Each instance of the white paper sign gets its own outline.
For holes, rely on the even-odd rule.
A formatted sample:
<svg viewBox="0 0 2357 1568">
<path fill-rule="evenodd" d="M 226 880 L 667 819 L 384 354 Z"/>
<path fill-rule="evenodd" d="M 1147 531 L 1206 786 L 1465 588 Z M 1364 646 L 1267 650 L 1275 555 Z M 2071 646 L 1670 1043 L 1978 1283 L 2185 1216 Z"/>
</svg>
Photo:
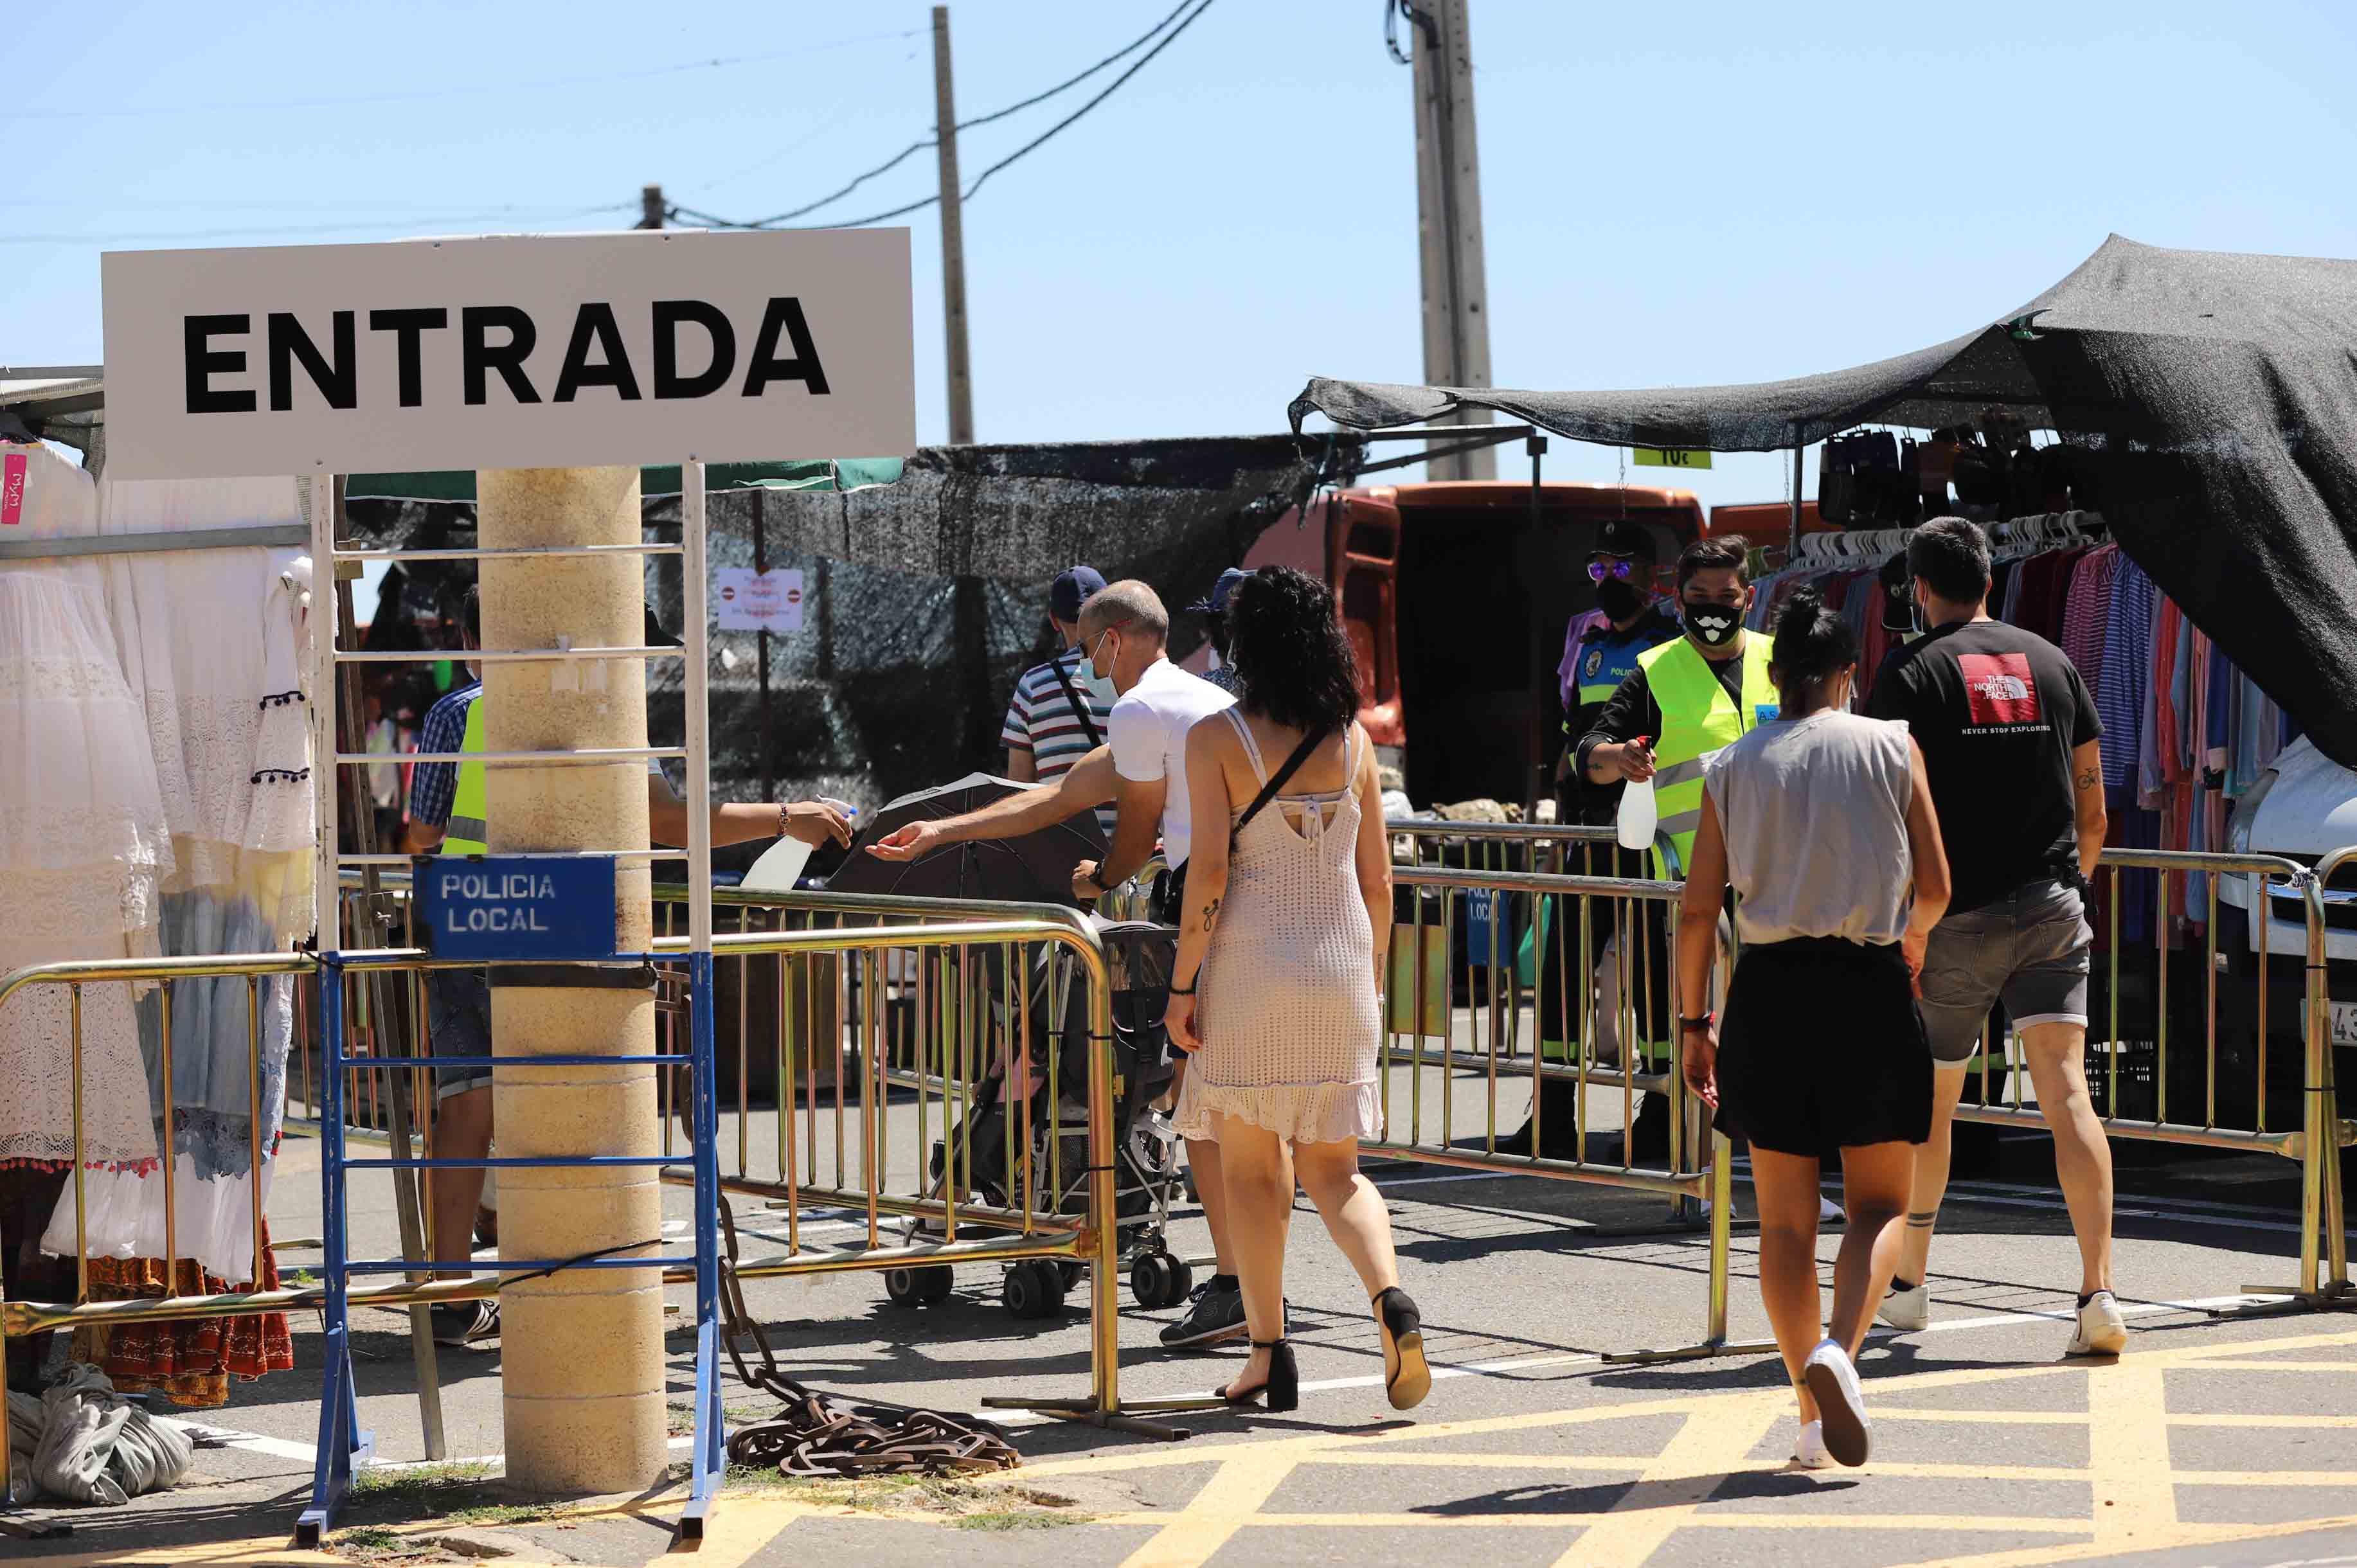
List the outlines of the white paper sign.
<svg viewBox="0 0 2357 1568">
<path fill-rule="evenodd" d="M 872 229 L 783 232 L 656 231 L 218 250 L 111 252 L 102 256 L 110 478 L 147 478 L 778 459 L 905 455 L 915 447 L 909 231 Z"/>
<path fill-rule="evenodd" d="M 723 567 L 715 569 L 712 596 L 719 629 L 782 632 L 798 632 L 803 629 L 804 603 L 803 575 L 800 569 L 775 569 L 757 574 L 748 568 Z"/>
</svg>

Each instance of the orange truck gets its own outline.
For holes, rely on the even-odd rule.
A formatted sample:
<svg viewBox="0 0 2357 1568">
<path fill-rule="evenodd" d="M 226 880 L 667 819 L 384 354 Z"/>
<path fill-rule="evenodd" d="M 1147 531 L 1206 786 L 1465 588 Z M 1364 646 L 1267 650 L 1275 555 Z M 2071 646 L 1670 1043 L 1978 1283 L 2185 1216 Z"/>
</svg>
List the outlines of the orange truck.
<svg viewBox="0 0 2357 1568">
<path fill-rule="evenodd" d="M 1564 740 L 1556 670 L 1569 620 L 1596 602 L 1586 565 L 1602 524 L 1625 519 L 1652 528 L 1657 540 L 1664 587 L 1677 552 L 1708 528 L 1704 510 L 1690 491 L 1646 487 L 1562 482 L 1528 482 L 1437 481 L 1351 489 L 1318 498 L 1281 516 L 1250 548 L 1243 564 L 1287 564 L 1330 582 L 1359 662 L 1362 719 L 1383 760 L 1403 768 L 1407 793 L 1418 808 L 1481 797 L 1529 804 L 1553 794 L 1552 773 Z"/>
</svg>

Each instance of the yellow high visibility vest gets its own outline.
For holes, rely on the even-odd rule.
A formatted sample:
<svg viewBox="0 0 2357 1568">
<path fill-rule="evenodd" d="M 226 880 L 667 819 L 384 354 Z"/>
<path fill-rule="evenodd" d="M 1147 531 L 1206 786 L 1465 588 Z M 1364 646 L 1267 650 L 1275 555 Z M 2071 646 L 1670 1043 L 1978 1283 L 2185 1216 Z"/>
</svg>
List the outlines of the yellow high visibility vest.
<svg viewBox="0 0 2357 1568">
<path fill-rule="evenodd" d="M 1743 652 L 1742 703 L 1732 702 L 1711 665 L 1684 636 L 1642 653 L 1638 660 L 1663 715 L 1663 733 L 1653 741 L 1657 770 L 1653 779 L 1661 832 L 1672 840 L 1682 869 L 1689 864 L 1703 810 L 1705 767 L 1721 749 L 1760 723 L 1777 716 L 1781 698 L 1768 673 L 1771 646 L 1769 638 L 1747 632 Z M 1667 869 L 1655 851 L 1656 876 L 1667 876 Z"/>
<path fill-rule="evenodd" d="M 451 809 L 439 853 L 457 855 L 489 854 L 487 768 L 478 760 L 459 764 Z M 460 751 L 479 755 L 486 751 L 483 697 L 480 693 L 468 705 Z"/>
</svg>

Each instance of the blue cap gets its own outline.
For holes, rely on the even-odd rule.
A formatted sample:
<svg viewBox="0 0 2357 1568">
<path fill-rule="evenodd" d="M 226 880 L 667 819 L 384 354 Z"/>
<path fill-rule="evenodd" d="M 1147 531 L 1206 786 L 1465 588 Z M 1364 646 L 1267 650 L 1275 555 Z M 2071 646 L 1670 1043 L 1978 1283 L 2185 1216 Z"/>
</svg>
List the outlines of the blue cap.
<svg viewBox="0 0 2357 1568">
<path fill-rule="evenodd" d="M 1239 585 L 1253 575 L 1252 572 L 1241 567 L 1232 567 L 1222 573 L 1207 598 L 1199 600 L 1188 607 L 1190 613 L 1225 614 Z"/>
<path fill-rule="evenodd" d="M 1092 566 L 1076 565 L 1067 569 L 1054 579 L 1050 590 L 1050 615 L 1060 621 L 1073 622 L 1079 619 L 1082 607 L 1086 600 L 1107 586 L 1104 578 Z"/>
</svg>

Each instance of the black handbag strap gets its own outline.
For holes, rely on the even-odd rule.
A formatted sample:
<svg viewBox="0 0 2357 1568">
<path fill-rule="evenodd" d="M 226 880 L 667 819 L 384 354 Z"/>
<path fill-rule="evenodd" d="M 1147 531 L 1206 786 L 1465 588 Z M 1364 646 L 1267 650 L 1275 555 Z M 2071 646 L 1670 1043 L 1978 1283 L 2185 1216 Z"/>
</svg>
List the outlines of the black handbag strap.
<svg viewBox="0 0 2357 1568">
<path fill-rule="evenodd" d="M 1082 725 L 1092 751 L 1103 743 L 1094 723 L 1090 704 L 1079 694 L 1071 679 L 1063 658 L 1060 655 L 1050 665 L 1068 702 Z"/>
<path fill-rule="evenodd" d="M 1231 850 L 1244 828 L 1269 803 L 1306 762 L 1316 748 L 1329 736 L 1328 733 L 1312 733 L 1306 736 L 1275 773 L 1270 777 L 1236 822 L 1231 835 Z"/>
</svg>

